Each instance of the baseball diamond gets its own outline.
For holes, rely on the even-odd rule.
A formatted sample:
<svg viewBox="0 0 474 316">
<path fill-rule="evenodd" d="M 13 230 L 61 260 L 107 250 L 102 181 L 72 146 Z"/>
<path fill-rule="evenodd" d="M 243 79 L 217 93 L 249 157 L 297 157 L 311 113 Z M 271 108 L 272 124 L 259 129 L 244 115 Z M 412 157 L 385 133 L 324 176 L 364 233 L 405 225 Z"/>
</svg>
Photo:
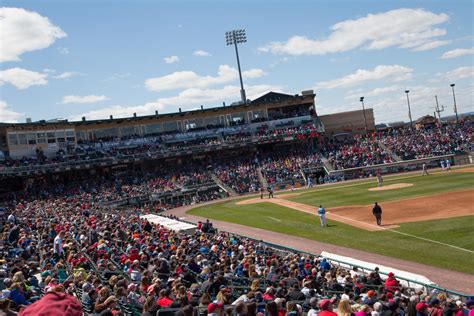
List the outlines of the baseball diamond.
<svg viewBox="0 0 474 316">
<path fill-rule="evenodd" d="M 169 1 L 129 0 L 69 1 L 5 0 L 0 7 L 0 249 L 0 316 L 465 316 L 474 316 L 474 170 L 473 1 L 376 1 L 372 0 L 266 1 Z"/>
</svg>

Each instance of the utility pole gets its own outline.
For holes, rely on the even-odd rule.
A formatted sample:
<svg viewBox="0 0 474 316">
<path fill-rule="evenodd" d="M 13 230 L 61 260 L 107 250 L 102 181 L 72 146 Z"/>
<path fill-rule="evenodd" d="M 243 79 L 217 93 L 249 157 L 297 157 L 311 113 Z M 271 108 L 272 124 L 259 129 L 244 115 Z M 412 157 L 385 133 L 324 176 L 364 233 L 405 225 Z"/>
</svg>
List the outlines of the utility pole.
<svg viewBox="0 0 474 316">
<path fill-rule="evenodd" d="M 444 105 L 441 105 L 441 110 L 438 103 L 438 99 L 436 94 L 435 96 L 436 102 L 435 112 L 438 113 L 438 117 L 441 124 L 441 115 L 440 113 L 444 111 Z M 436 115 L 435 116 L 436 118 Z"/>
</svg>

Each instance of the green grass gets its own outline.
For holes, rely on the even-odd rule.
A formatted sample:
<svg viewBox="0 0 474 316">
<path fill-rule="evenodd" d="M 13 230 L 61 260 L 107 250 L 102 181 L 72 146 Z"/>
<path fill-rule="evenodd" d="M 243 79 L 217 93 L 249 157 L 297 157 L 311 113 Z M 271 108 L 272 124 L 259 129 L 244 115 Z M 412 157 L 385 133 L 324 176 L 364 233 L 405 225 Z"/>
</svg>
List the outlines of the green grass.
<svg viewBox="0 0 474 316">
<path fill-rule="evenodd" d="M 322 204 L 328 207 L 332 207 L 350 205 L 365 205 L 372 204 L 376 201 L 381 202 L 412 198 L 440 193 L 460 190 L 474 187 L 474 177 L 472 173 L 439 173 L 423 177 L 421 176 L 388 178 L 384 180 L 384 185 L 399 183 L 412 183 L 413 186 L 394 190 L 378 191 L 368 191 L 368 189 L 377 186 L 375 178 L 371 181 L 367 182 L 347 184 L 334 187 L 323 187 L 323 188 L 305 192 L 300 195 L 289 199 L 293 201 L 315 206 Z"/>
<path fill-rule="evenodd" d="M 363 250 L 384 255 L 473 274 L 474 257 L 472 253 L 389 231 L 371 232 L 333 221 L 329 221 L 330 228 L 321 228 L 317 217 L 270 203 L 265 203 L 242 205 L 236 205 L 236 200 L 203 206 L 187 211 L 191 214 L 287 234 L 347 247 Z M 416 177 L 401 179 L 394 178 L 385 180 L 385 184 L 404 182 L 415 183 L 412 187 L 397 190 L 372 192 L 366 190 L 375 183 L 355 183 L 336 186 L 330 186 L 306 192 L 292 200 L 308 204 L 317 205 L 321 203 L 330 207 L 345 205 L 364 204 L 371 204 L 374 200 L 383 201 L 394 200 L 470 188 L 474 187 L 473 176 L 468 173 L 453 173 L 449 174 L 431 175 L 427 177 Z M 401 224 L 397 231 L 457 246 L 466 249 L 474 251 L 474 216 L 468 216 L 448 219 Z M 281 221 L 275 221 L 272 217 Z"/>
</svg>

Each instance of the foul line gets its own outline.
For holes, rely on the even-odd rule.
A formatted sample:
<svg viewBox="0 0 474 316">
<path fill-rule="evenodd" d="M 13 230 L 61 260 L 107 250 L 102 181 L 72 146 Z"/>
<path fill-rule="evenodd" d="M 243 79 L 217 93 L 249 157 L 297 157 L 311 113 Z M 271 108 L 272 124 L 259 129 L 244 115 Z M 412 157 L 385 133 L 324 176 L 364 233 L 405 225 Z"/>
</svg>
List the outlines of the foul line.
<svg viewBox="0 0 474 316">
<path fill-rule="evenodd" d="M 328 214 L 330 214 L 334 216 L 336 216 L 352 221 L 363 223 L 370 226 L 376 227 L 381 230 L 384 230 L 415 238 L 434 243 L 449 247 L 470 253 L 474 253 L 474 251 L 460 247 L 445 243 L 430 239 L 410 234 L 402 232 L 387 228 L 381 227 L 377 225 L 372 224 L 357 220 L 347 217 L 332 213 L 328 212 Z"/>
<path fill-rule="evenodd" d="M 267 217 L 276 221 L 281 222 L 281 220 L 274 218 L 270 216 L 267 216 Z"/>
<path fill-rule="evenodd" d="M 420 239 L 426 241 L 442 245 L 446 246 L 463 251 L 470 253 L 474 253 L 474 251 L 456 246 L 449 244 L 426 238 L 410 234 L 390 229 L 386 229 L 386 230 L 403 235 L 404 235 Z"/>
</svg>

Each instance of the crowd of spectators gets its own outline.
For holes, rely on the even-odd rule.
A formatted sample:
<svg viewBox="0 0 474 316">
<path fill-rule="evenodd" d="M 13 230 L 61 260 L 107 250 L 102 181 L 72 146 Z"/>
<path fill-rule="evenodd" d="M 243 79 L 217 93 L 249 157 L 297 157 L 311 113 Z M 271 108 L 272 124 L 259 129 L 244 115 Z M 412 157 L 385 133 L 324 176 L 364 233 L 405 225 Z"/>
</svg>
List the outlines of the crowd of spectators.
<svg viewBox="0 0 474 316">
<path fill-rule="evenodd" d="M 302 151 L 289 151 L 287 152 L 273 153 L 262 159 L 261 164 L 262 175 L 264 176 L 269 184 L 294 183 L 298 181 L 304 181 L 302 169 L 309 168 L 320 165 L 321 161 L 318 154 L 313 154 Z"/>
<path fill-rule="evenodd" d="M 246 159 L 236 159 L 232 161 L 222 162 L 213 166 L 213 171 L 220 181 L 221 181 L 236 192 L 240 194 L 252 192 L 257 192 L 261 185 L 258 176 L 257 169 L 258 165 L 253 161 Z"/>
<path fill-rule="evenodd" d="M 334 140 L 326 144 L 324 151 L 328 160 L 332 165 L 335 170 L 340 170 L 344 169 L 362 167 L 380 164 L 389 163 L 393 161 L 390 153 L 382 148 L 375 138 L 365 137 L 358 135 L 354 135 L 353 137 L 342 140 Z"/>
<path fill-rule="evenodd" d="M 383 144 L 403 160 L 407 160 L 416 159 L 449 154 L 456 154 L 462 152 L 468 152 L 473 150 L 473 126 L 471 122 L 462 122 L 461 126 L 449 125 L 427 129 L 421 129 L 412 131 L 408 129 L 396 130 L 382 134 L 380 138 Z"/>
<path fill-rule="evenodd" d="M 262 242 L 223 232 L 205 233 L 199 230 L 191 234 L 179 233 L 141 219 L 138 215 L 148 213 L 149 209 L 133 208 L 119 211 L 105 209 L 93 202 L 94 195 L 70 194 L 62 196 L 9 202 L 0 217 L 1 225 L 3 259 L 0 263 L 0 309 L 7 315 L 15 315 L 19 310 L 21 315 L 80 315 L 84 314 L 105 315 L 189 315 L 252 315 L 293 316 L 309 315 L 332 316 L 336 315 L 379 316 L 461 316 L 474 313 L 472 301 L 455 301 L 440 292 L 427 292 L 402 286 L 393 273 L 383 278 L 377 270 L 366 274 L 356 268 L 349 270 L 337 266 L 318 256 L 275 250 Z"/>
</svg>

